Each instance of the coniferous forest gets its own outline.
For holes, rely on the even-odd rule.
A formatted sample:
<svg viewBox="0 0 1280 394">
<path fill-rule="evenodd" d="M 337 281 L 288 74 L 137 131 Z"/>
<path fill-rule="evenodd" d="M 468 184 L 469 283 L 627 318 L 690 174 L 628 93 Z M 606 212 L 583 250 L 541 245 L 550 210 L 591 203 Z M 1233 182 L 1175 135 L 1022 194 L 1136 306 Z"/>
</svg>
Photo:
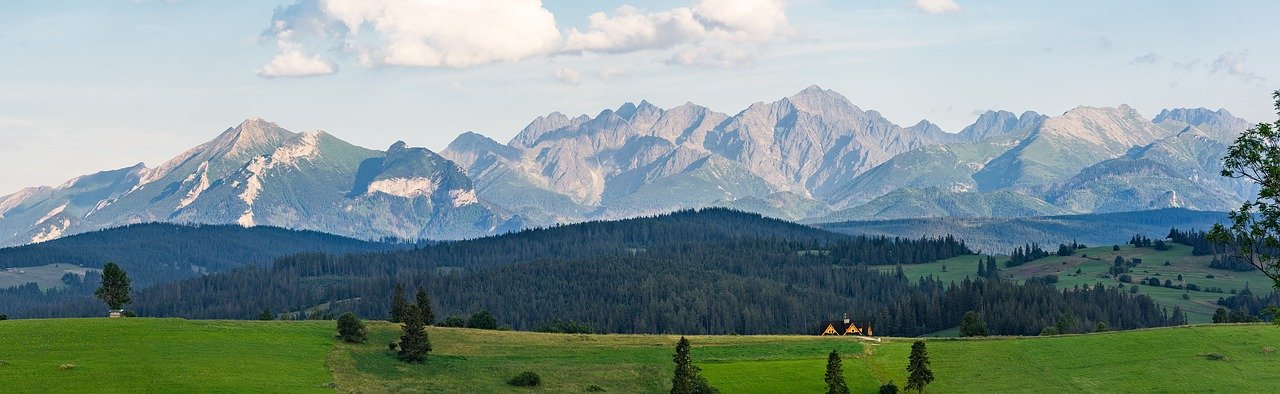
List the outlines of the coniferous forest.
<svg viewBox="0 0 1280 394">
<path fill-rule="evenodd" d="M 1019 284 L 989 277 L 947 284 L 931 279 L 911 280 L 901 273 L 870 270 L 866 265 L 923 263 L 974 252 L 954 238 L 908 240 L 879 237 L 851 237 L 731 210 L 711 209 L 629 220 L 574 224 L 467 241 L 439 243 L 406 250 L 351 254 L 302 253 L 278 258 L 271 267 L 251 266 L 138 290 L 132 307 L 142 316 L 251 319 L 267 311 L 276 316 L 294 316 L 319 305 L 332 306 L 332 315 L 348 310 L 374 319 L 389 316 L 394 285 L 428 289 L 438 317 L 489 311 L 503 326 L 527 331 L 558 322 L 573 322 L 603 333 L 811 333 L 819 321 L 845 315 L 871 323 L 880 335 L 913 336 L 957 326 L 966 311 L 980 312 L 993 334 L 1037 334 L 1050 325 L 1081 333 L 1101 323 L 1114 329 L 1162 326 L 1171 321 L 1149 298 L 1109 286 L 1059 290 L 1045 283 Z M 78 316 L 101 314 L 101 307 L 84 297 L 18 312 L 24 316 Z"/>
</svg>

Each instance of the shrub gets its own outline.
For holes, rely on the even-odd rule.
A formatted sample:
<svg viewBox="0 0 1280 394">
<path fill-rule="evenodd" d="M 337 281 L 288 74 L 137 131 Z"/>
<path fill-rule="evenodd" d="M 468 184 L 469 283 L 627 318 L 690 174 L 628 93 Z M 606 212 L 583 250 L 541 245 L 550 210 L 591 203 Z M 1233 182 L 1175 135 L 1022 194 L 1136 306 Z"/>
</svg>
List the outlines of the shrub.
<svg viewBox="0 0 1280 394">
<path fill-rule="evenodd" d="M 466 327 L 466 319 L 459 315 L 450 315 L 442 322 L 441 326 L 446 327 Z"/>
<path fill-rule="evenodd" d="M 1119 251 L 1120 249 L 1119 245 L 1113 245 L 1113 251 Z"/>
<path fill-rule="evenodd" d="M 1130 275 L 1126 274 L 1121 274 L 1119 277 L 1119 281 L 1125 283 L 1132 283 L 1132 278 Z"/>
<path fill-rule="evenodd" d="M 1190 300 L 1190 298 L 1189 294 L 1185 293 L 1182 296 L 1183 299 L 1186 300 Z"/>
<path fill-rule="evenodd" d="M 350 312 L 346 312 L 339 317 L 337 324 L 338 338 L 343 341 L 349 343 L 364 343 L 367 339 L 367 330 L 363 322 L 354 314 Z"/>
<path fill-rule="evenodd" d="M 393 342 L 389 343 L 388 342 L 388 347 L 389 351 L 396 351 L 398 346 L 397 347 L 397 343 Z"/>
<path fill-rule="evenodd" d="M 123 310 L 120 314 L 124 317 L 136 317 L 138 316 L 135 311 L 131 310 Z"/>
<path fill-rule="evenodd" d="M 518 387 L 535 387 L 540 385 L 541 381 L 540 377 L 536 372 L 526 371 L 517 375 L 508 381 L 508 384 Z"/>
<path fill-rule="evenodd" d="M 592 385 L 588 386 L 585 390 L 587 392 L 605 392 L 606 390 L 602 387 L 598 385 Z"/>
<path fill-rule="evenodd" d="M 7 320 L 8 318 L 9 317 L 5 314 L 0 314 L 0 321 Z"/>
<path fill-rule="evenodd" d="M 896 394 L 899 392 L 899 388 L 891 379 L 887 384 L 880 386 L 879 391 L 880 394 Z"/>
<path fill-rule="evenodd" d="M 468 328 L 480 329 L 495 330 L 498 328 L 496 320 L 486 309 L 474 315 L 468 320 L 467 325 Z"/>
</svg>

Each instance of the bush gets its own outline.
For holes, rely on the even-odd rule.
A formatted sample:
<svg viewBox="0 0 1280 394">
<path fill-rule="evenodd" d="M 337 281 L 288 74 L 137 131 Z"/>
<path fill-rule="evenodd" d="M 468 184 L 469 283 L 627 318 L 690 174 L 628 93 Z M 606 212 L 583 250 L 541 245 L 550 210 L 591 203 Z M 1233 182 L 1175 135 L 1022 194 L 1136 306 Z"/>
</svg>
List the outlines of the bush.
<svg viewBox="0 0 1280 394">
<path fill-rule="evenodd" d="M 367 330 L 363 322 L 350 311 L 339 316 L 337 324 L 338 338 L 344 342 L 349 343 L 364 343 L 367 339 Z"/>
<path fill-rule="evenodd" d="M 7 320 L 8 320 L 8 316 L 5 314 L 0 314 L 0 321 Z"/>
<path fill-rule="evenodd" d="M 1119 281 L 1125 283 L 1132 283 L 1132 278 L 1130 275 L 1126 274 L 1123 274 L 1119 275 Z"/>
<path fill-rule="evenodd" d="M 541 381 L 540 377 L 536 372 L 526 371 L 517 375 L 508 381 L 508 384 L 518 387 L 535 387 L 540 385 Z"/>
<path fill-rule="evenodd" d="M 891 379 L 887 384 L 880 386 L 879 391 L 880 394 L 896 394 L 900 391 L 898 387 Z"/>
<path fill-rule="evenodd" d="M 466 319 L 459 315 L 451 315 L 447 317 L 441 324 L 442 327 L 466 327 Z"/>
<path fill-rule="evenodd" d="M 605 392 L 606 390 L 602 387 L 598 385 L 590 385 L 584 390 L 587 392 Z"/>
<path fill-rule="evenodd" d="M 393 342 L 389 343 L 388 342 L 388 347 L 389 351 L 396 351 L 398 346 L 397 343 Z"/>
<path fill-rule="evenodd" d="M 553 322 L 544 324 L 536 330 L 540 332 L 553 333 L 578 334 L 591 334 L 595 332 L 588 324 L 571 321 L 563 322 L 555 319 Z"/>
<path fill-rule="evenodd" d="M 1113 245 L 1113 251 L 1119 251 L 1120 249 L 1119 245 Z"/>
<path fill-rule="evenodd" d="M 132 310 L 123 310 L 120 314 L 124 317 L 136 317 L 138 316 L 136 312 Z"/>
<path fill-rule="evenodd" d="M 467 326 L 468 328 L 481 329 L 494 330 L 498 329 L 496 320 L 486 309 L 472 316 L 468 321 Z"/>
</svg>

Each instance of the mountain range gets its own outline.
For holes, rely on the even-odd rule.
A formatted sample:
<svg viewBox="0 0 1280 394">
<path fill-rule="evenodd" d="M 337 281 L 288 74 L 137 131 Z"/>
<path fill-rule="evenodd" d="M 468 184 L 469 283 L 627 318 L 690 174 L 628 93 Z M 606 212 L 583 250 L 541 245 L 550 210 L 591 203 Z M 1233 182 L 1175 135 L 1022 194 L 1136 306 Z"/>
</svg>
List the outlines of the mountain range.
<svg viewBox="0 0 1280 394">
<path fill-rule="evenodd" d="M 574 118 L 557 112 L 536 118 L 506 144 L 476 133 L 462 133 L 440 153 L 399 142 L 382 151 L 359 147 L 321 131 L 295 133 L 258 118 L 248 120 L 152 169 L 142 164 L 78 177 L 58 186 L 30 187 L 0 198 L 0 245 L 19 245 L 130 223 L 157 222 L 263 225 L 320 231 L 361 238 L 460 239 L 560 223 L 641 216 L 687 208 L 721 206 L 811 223 L 927 217 L 1015 217 L 1175 208 L 1223 211 L 1256 194 L 1256 185 L 1219 176 L 1221 159 L 1232 140 L 1252 124 L 1223 110 L 1167 109 L 1149 120 L 1130 107 L 1077 107 L 1058 116 L 990 110 L 960 132 L 950 133 L 926 121 L 902 128 L 873 110 L 864 110 L 836 92 L 812 86 L 786 98 L 753 104 L 732 116 L 691 103 L 664 109 L 645 101 Z"/>
</svg>

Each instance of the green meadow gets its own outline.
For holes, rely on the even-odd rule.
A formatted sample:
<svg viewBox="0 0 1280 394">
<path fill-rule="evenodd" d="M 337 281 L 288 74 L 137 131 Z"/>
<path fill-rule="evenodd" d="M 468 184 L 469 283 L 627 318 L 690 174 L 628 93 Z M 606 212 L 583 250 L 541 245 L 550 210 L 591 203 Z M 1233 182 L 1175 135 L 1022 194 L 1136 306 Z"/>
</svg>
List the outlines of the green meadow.
<svg viewBox="0 0 1280 394">
<path fill-rule="evenodd" d="M 1129 273 L 1135 284 L 1144 278 L 1153 277 L 1163 281 L 1168 280 L 1180 284 L 1194 284 L 1200 287 L 1201 291 L 1185 290 L 1137 284 L 1138 292 L 1151 296 L 1157 303 L 1171 309 L 1178 305 L 1186 312 L 1190 323 L 1210 323 L 1218 299 L 1232 296 L 1231 290 L 1239 291 L 1248 288 L 1265 293 L 1270 291 L 1271 280 L 1258 271 L 1238 272 L 1208 268 L 1213 256 L 1192 256 L 1192 247 L 1171 243 L 1171 249 L 1159 252 L 1151 248 L 1136 248 L 1131 245 L 1121 245 L 1119 251 L 1113 251 L 1112 245 L 1082 249 L 1070 256 L 1050 256 L 1007 269 L 1002 265 L 1007 257 L 997 256 L 1002 276 L 1019 280 L 1048 275 L 1058 275 L 1058 287 L 1091 286 L 1100 283 L 1110 287 L 1121 284 L 1108 273 L 1117 255 L 1127 259 L 1141 258 L 1142 262 Z M 971 256 L 956 257 L 925 264 L 903 266 L 904 273 L 911 277 L 933 276 L 945 282 L 959 281 L 976 276 L 978 262 L 986 256 Z M 876 266 L 883 271 L 893 271 L 896 266 Z M 1057 250 L 1057 245 L 1044 245 L 1045 250 L 1052 252 Z M 1206 288 L 1222 288 L 1224 293 L 1208 292 Z M 1124 284 L 1128 288 L 1133 284 Z"/>
<path fill-rule="evenodd" d="M 385 346 L 399 335 L 398 325 L 371 321 L 369 343 L 355 345 L 340 343 L 333 338 L 333 322 L 188 321 L 176 318 L 16 320 L 0 322 L 0 392 L 297 392 L 320 391 L 363 392 L 584 392 L 589 391 L 658 393 L 668 390 L 673 349 L 678 336 L 553 334 L 430 327 L 429 331 L 434 349 L 425 364 L 401 364 Z M 1273 348 L 1280 343 L 1280 326 L 1256 325 L 1207 325 L 1049 337 L 926 340 L 937 379 L 926 392 L 1143 392 L 1170 391 L 1268 392 L 1280 383 L 1280 357 Z M 822 392 L 826 354 L 834 349 L 843 354 L 846 379 L 855 392 L 871 392 L 888 380 L 903 385 L 911 338 L 882 338 L 880 343 L 841 337 L 789 336 L 691 336 L 693 358 L 711 383 L 727 393 Z M 515 389 L 504 382 L 523 370 L 539 373 L 543 383 L 538 389 Z"/>
</svg>

